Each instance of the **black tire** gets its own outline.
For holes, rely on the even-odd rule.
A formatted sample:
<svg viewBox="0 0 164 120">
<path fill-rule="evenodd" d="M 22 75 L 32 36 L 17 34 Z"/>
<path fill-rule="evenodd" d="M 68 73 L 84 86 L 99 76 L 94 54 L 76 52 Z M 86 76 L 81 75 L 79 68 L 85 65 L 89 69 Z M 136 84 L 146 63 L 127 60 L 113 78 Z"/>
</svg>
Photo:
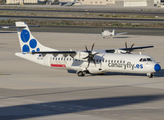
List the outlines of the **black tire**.
<svg viewBox="0 0 164 120">
<path fill-rule="evenodd" d="M 153 76 L 153 74 L 151 74 L 147 76 L 149 77 L 147 78 L 152 78 Z"/>
<path fill-rule="evenodd" d="M 83 71 L 80 71 L 76 74 L 80 77 L 85 76 L 85 75 Z"/>
</svg>

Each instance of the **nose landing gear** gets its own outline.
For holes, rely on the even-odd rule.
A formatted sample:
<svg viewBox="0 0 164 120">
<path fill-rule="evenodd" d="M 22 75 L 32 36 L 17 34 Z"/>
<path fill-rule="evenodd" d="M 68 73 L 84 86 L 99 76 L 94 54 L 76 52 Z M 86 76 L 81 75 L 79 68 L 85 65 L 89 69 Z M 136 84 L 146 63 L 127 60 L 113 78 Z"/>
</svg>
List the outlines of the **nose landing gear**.
<svg viewBox="0 0 164 120">
<path fill-rule="evenodd" d="M 148 78 L 152 78 L 154 74 L 152 73 L 147 73 Z"/>
</svg>

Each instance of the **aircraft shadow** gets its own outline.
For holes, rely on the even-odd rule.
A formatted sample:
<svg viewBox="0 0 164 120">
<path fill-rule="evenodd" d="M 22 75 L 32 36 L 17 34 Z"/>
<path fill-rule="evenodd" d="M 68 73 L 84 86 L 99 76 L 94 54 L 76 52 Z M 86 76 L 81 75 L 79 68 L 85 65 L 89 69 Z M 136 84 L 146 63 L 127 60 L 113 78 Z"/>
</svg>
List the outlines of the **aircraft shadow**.
<svg viewBox="0 0 164 120">
<path fill-rule="evenodd" d="M 115 38 L 130 38 L 128 37 L 112 37 Z"/>
<path fill-rule="evenodd" d="M 110 75 L 108 76 L 113 75 L 121 75 L 134 76 L 148 76 L 145 74 L 131 73 L 121 73 L 111 72 L 113 73 L 110 72 L 103 74 L 107 76 Z M 155 75 L 152 77 L 164 77 L 164 69 L 161 69 L 161 70 L 153 74 Z"/>
<path fill-rule="evenodd" d="M 132 96 L 114 97 L 97 98 L 85 99 L 75 100 L 71 100 L 52 102 L 38 103 L 23 105 L 18 105 L 5 107 L 1 107 L 0 110 L 0 118 L 3 120 L 14 120 L 31 118 L 38 117 L 43 117 L 48 116 L 65 114 L 72 113 L 81 112 L 85 111 L 101 109 L 108 108 L 112 108 L 116 107 L 129 105 L 143 103 L 164 99 L 164 95 L 162 94 L 156 95 L 158 94 L 154 95 L 144 95 Z"/>
</svg>

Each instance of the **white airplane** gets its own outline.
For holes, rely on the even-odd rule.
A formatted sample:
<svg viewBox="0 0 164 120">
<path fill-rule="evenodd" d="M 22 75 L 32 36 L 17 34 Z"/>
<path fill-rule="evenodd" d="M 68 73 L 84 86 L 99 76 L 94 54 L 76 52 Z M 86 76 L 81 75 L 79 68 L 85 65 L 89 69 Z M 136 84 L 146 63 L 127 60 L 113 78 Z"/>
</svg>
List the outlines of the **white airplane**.
<svg viewBox="0 0 164 120">
<path fill-rule="evenodd" d="M 113 27 L 113 31 L 111 32 L 108 30 L 103 30 L 103 28 L 101 34 L 97 34 L 99 35 L 103 38 L 110 37 L 112 38 L 117 35 L 127 34 L 128 32 L 119 33 L 115 33 L 115 29 Z"/>
<path fill-rule="evenodd" d="M 79 3 L 81 2 L 78 2 L 75 0 L 72 2 L 59 2 L 57 3 L 61 6 L 71 6 L 75 4 L 75 3 Z M 83 3 L 81 3 L 81 4 L 82 4 Z"/>
<path fill-rule="evenodd" d="M 153 74 L 161 69 L 161 67 L 158 63 L 153 60 L 153 58 L 147 55 L 135 54 L 131 54 L 130 55 L 131 51 L 139 49 L 150 48 L 154 46 L 133 47 L 134 43 L 130 48 L 127 48 L 127 43 L 125 43 L 125 48 L 116 49 L 98 50 L 93 50 L 94 46 L 94 43 L 90 51 L 85 45 L 86 50 L 82 51 L 58 51 L 58 50 L 43 46 L 43 45 L 38 42 L 36 38 L 34 38 L 29 29 L 27 25 L 23 22 L 16 22 L 16 26 L 21 49 L 21 52 L 16 52 L 15 55 L 22 58 L 29 60 L 33 62 L 53 68 L 60 68 L 70 70 L 75 70 L 78 76 L 83 76 L 87 73 L 94 74 L 102 74 L 107 72 L 111 72 L 132 73 L 140 73 L 147 74 L 148 77 L 151 78 L 153 77 Z"/>
</svg>

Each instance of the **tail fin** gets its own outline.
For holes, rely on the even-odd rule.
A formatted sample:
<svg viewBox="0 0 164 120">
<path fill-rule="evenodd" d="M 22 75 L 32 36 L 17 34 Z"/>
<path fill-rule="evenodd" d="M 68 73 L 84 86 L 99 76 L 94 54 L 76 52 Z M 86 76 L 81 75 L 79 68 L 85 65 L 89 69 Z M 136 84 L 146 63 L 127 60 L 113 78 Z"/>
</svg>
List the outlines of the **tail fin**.
<svg viewBox="0 0 164 120">
<path fill-rule="evenodd" d="M 57 50 L 46 47 L 41 44 L 37 41 L 38 40 L 34 38 L 29 29 L 26 23 L 22 22 L 15 22 L 17 30 L 19 40 L 22 53 L 23 52 L 32 52 L 47 51 L 57 51 Z"/>
<path fill-rule="evenodd" d="M 113 27 L 112 36 L 116 35 L 115 34 L 115 29 Z"/>
</svg>

